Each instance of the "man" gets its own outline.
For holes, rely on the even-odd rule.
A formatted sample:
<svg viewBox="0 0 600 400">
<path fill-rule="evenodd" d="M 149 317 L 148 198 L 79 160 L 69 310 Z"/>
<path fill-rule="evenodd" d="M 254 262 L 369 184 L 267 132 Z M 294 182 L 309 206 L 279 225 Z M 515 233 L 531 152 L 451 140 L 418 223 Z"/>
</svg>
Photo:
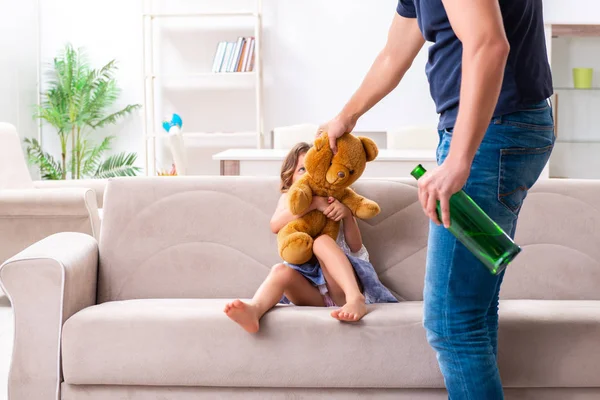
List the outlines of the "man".
<svg viewBox="0 0 600 400">
<path fill-rule="evenodd" d="M 534 184 L 547 162 L 554 144 L 554 131 L 551 110 L 547 100 L 552 93 L 551 75 L 546 52 L 541 0 L 400 0 L 385 47 L 378 56 L 360 87 L 338 115 L 323 128 L 328 130 L 334 152 L 337 138 L 353 129 L 357 119 L 396 87 L 426 40 L 432 42 L 426 71 L 438 113 L 440 142 L 437 150 L 438 166 L 418 181 L 418 195 L 424 211 L 431 218 L 424 295 L 424 324 L 429 342 L 436 352 L 451 400 L 494 400 L 504 398 L 497 364 L 498 298 L 503 275 L 494 276 L 449 233 L 449 197 L 462 188 L 508 233 L 514 237 L 518 214 L 528 189 Z M 440 222 L 436 213 L 436 201 L 440 202 L 442 217 Z"/>
</svg>

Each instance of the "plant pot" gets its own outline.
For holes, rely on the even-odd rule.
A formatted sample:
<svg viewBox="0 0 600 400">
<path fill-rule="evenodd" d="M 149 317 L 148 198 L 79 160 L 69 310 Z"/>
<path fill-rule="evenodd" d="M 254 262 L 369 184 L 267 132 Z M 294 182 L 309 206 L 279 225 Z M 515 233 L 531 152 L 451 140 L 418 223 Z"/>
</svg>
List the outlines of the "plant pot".
<svg viewBox="0 0 600 400">
<path fill-rule="evenodd" d="M 573 77 L 574 87 L 578 89 L 588 89 L 592 87 L 592 83 L 593 69 L 591 68 L 573 68 Z"/>
</svg>

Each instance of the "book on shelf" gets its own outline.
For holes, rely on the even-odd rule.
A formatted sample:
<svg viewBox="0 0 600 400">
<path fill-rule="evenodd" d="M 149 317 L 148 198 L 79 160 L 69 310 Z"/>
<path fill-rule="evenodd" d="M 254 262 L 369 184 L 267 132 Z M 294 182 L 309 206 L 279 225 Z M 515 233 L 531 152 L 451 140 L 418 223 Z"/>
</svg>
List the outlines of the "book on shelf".
<svg viewBox="0 0 600 400">
<path fill-rule="evenodd" d="M 219 72 L 227 72 L 228 70 L 229 65 L 234 54 L 235 43 L 233 42 L 227 42 L 226 45 L 226 50 L 223 61 L 222 62 L 221 67 Z"/>
<path fill-rule="evenodd" d="M 215 73 L 236 72 L 252 72 L 254 67 L 255 51 L 255 37 L 239 37 L 237 41 L 233 42 L 222 42 L 218 43 L 214 58 L 212 71 Z"/>
<path fill-rule="evenodd" d="M 239 58 L 235 69 L 235 72 L 241 72 L 245 71 L 243 69 L 244 59 L 248 49 L 248 39 L 244 38 L 243 38 L 243 43 Z"/>
<path fill-rule="evenodd" d="M 221 70 L 221 66 L 223 61 L 227 45 L 227 43 L 225 42 L 220 42 L 217 47 L 213 64 L 212 71 L 214 73 L 218 72 Z"/>
<path fill-rule="evenodd" d="M 241 54 L 244 44 L 245 39 L 243 37 L 239 37 L 236 43 L 234 51 L 234 56 L 233 56 L 230 64 L 228 70 L 228 72 L 237 72 L 237 68 Z"/>
<path fill-rule="evenodd" d="M 246 59 L 244 61 L 244 70 L 247 71 L 253 71 L 254 67 L 255 51 L 255 38 L 251 36 Z"/>
</svg>

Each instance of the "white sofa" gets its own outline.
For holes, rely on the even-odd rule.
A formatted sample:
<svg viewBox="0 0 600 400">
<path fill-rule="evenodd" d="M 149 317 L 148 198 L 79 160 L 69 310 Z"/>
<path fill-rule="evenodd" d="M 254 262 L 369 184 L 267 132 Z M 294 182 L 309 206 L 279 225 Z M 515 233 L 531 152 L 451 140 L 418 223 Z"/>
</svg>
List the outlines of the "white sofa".
<svg viewBox="0 0 600 400">
<path fill-rule="evenodd" d="M 363 180 L 355 188 L 379 203 L 383 211 L 376 218 L 359 224 L 379 277 L 402 302 L 370 306 L 370 313 L 358 324 L 343 324 L 329 317 L 329 309 L 279 306 L 264 317 L 259 335 L 250 335 L 226 317 L 222 310 L 228 298 L 249 298 L 277 261 L 276 236 L 269 231 L 269 220 L 278 198 L 278 179 L 267 178 L 172 177 L 111 179 L 106 192 L 105 215 L 99 242 L 87 234 L 59 233 L 36 243 L 1 266 L 0 279 L 15 306 L 16 334 L 9 383 L 10 400 L 62 400 L 344 399 L 446 400 L 447 396 L 433 351 L 428 346 L 422 324 L 422 296 L 428 223 L 418 204 L 415 180 Z M 600 197 L 600 181 L 542 180 L 532 189 L 522 211 L 516 241 L 525 248 L 506 273 L 500 308 L 499 362 L 507 400 L 597 400 L 600 396 L 600 215 L 597 204 Z"/>
<path fill-rule="evenodd" d="M 6 123 L 0 123 L 0 263 L 32 244 L 54 233 L 68 231 L 86 233 L 98 238 L 100 230 L 100 221 L 98 209 L 102 206 L 102 200 L 107 180 L 38 181 L 32 181 L 25 160 L 19 137 L 14 126 Z"/>
</svg>

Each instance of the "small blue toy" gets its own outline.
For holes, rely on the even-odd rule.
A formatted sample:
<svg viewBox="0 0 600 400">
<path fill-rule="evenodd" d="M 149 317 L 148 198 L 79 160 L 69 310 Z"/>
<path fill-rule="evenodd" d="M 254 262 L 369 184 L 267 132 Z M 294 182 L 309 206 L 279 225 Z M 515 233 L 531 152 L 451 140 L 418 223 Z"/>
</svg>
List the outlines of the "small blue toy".
<svg viewBox="0 0 600 400">
<path fill-rule="evenodd" d="M 169 133 L 171 129 L 172 128 L 176 126 L 177 127 L 178 127 L 180 131 L 182 127 L 182 121 L 181 117 L 177 114 L 173 113 L 170 117 L 170 119 L 165 118 L 162 123 L 162 126 L 167 133 Z"/>
<path fill-rule="evenodd" d="M 169 144 L 173 158 L 174 163 L 174 167 L 170 174 L 182 175 L 186 175 L 186 168 L 187 164 L 186 159 L 186 154 L 183 137 L 181 133 L 182 123 L 181 117 L 177 114 L 171 114 L 170 119 L 166 118 L 162 121 L 162 125 L 167 134 Z"/>
</svg>

